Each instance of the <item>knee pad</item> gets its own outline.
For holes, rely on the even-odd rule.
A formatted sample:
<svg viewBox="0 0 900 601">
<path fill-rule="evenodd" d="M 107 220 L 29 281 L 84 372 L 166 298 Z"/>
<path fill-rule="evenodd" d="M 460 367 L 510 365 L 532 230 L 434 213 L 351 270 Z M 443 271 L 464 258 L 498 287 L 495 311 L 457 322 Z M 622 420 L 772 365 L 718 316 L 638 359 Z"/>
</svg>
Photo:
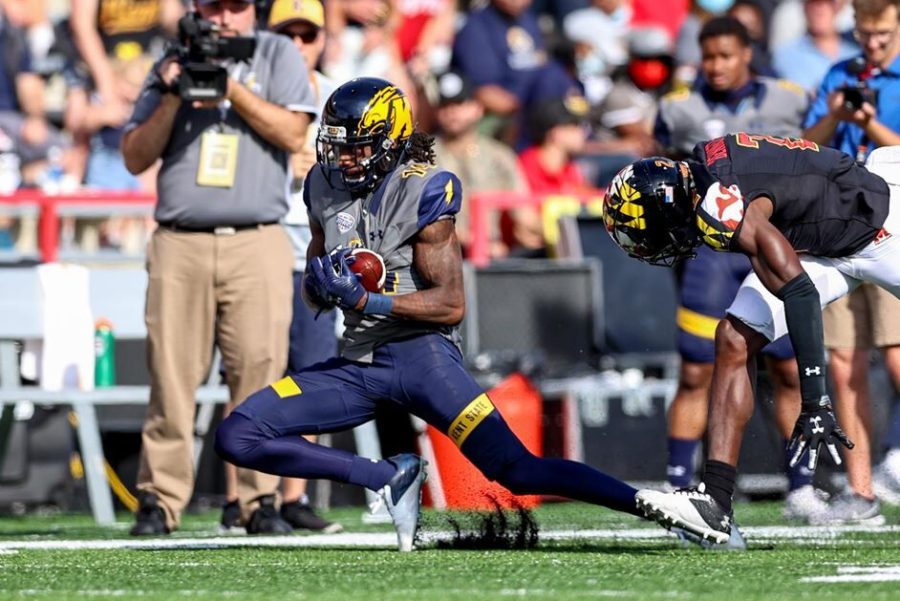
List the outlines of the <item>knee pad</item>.
<svg viewBox="0 0 900 601">
<path fill-rule="evenodd" d="M 214 447 L 218 456 L 228 462 L 238 465 L 244 465 L 246 461 L 243 458 L 256 447 L 265 437 L 264 433 L 259 429 L 253 421 L 238 413 L 231 413 L 217 428 Z"/>
</svg>

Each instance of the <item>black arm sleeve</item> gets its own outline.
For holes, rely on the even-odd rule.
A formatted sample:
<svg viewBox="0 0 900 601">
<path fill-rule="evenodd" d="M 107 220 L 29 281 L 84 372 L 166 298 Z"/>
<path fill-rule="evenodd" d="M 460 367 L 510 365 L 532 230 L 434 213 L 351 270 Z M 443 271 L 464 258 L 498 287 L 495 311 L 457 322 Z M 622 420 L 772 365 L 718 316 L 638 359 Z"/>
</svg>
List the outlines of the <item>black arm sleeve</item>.
<svg viewBox="0 0 900 601">
<path fill-rule="evenodd" d="M 804 410 L 811 410 L 820 407 L 823 401 L 827 404 L 826 369 L 822 311 L 818 292 L 809 276 L 804 272 L 788 282 L 775 295 L 784 302 L 786 320 L 790 338 L 797 358 L 800 379 L 802 406 Z"/>
</svg>

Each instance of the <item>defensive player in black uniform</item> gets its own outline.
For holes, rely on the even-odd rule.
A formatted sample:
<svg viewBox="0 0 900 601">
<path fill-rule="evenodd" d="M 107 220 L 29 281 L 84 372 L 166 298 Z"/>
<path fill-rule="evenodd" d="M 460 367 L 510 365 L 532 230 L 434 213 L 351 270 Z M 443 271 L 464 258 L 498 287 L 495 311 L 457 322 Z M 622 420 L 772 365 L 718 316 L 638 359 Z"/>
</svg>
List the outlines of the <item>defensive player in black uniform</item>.
<svg viewBox="0 0 900 601">
<path fill-rule="evenodd" d="M 379 492 L 393 519 L 401 552 L 412 549 L 426 464 L 418 455 L 406 454 L 376 461 L 307 441 L 298 435 L 344 430 L 371 420 L 378 403 L 396 403 L 445 433 L 485 475 L 518 494 L 549 494 L 569 497 L 638 515 L 634 488 L 579 462 L 533 456 L 513 433 L 487 395 L 464 368 L 457 329 L 465 310 L 460 246 L 454 228 L 462 194 L 457 176 L 433 166 L 432 138 L 416 132 L 408 101 L 400 90 L 383 79 L 361 78 L 340 85 L 326 101 L 318 141 L 318 162 L 307 175 L 304 193 L 312 234 L 304 283 L 305 300 L 322 309 L 341 308 L 346 318 L 345 345 L 342 356 L 299 371 L 252 395 L 223 421 L 216 434 L 216 451 L 233 464 L 283 476 L 328 479 L 360 485 Z M 364 246 L 382 255 L 388 271 L 383 293 L 367 292 L 348 268 L 348 248 Z"/>
<path fill-rule="evenodd" d="M 714 542 L 725 542 L 729 536 L 738 457 L 744 430 L 753 410 L 754 356 L 762 346 L 788 332 L 797 356 L 803 404 L 789 445 L 795 465 L 808 450 L 808 466 L 814 470 L 822 444 L 840 464 L 836 443 L 853 446 L 837 424 L 826 389 L 826 366 L 820 308 L 868 280 L 900 296 L 900 205 L 900 146 L 875 150 L 864 168 L 844 153 L 805 140 L 739 133 L 697 144 L 692 159 L 678 162 L 662 158 L 644 159 L 626 167 L 613 180 L 605 198 L 605 220 L 610 235 L 629 255 L 654 264 L 670 265 L 677 259 L 690 256 L 702 242 L 719 251 L 739 252 L 749 256 L 753 268 L 716 331 L 716 352 L 709 415 L 709 452 L 700 486 L 669 493 L 641 490 L 636 497 L 644 514 L 665 526 L 678 526 Z"/>
</svg>

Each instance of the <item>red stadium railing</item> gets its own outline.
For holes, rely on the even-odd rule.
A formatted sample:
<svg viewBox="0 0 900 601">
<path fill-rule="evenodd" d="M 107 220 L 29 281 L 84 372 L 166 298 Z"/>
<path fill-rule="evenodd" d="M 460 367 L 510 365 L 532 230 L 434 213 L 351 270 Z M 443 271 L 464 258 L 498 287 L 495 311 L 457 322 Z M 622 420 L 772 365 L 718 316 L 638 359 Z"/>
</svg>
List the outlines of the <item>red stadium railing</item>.
<svg viewBox="0 0 900 601">
<path fill-rule="evenodd" d="M 40 259 L 45 262 L 55 261 L 59 258 L 60 242 L 60 218 L 66 216 L 88 218 L 97 218 L 125 215 L 145 216 L 151 214 L 157 198 L 150 194 L 126 192 L 84 191 L 68 194 L 48 195 L 38 190 L 25 189 L 8 196 L 0 196 L 0 211 L 5 214 L 28 213 L 37 209 L 39 215 L 38 244 Z M 588 190 L 579 194 L 534 195 L 511 192 L 496 192 L 475 194 L 469 199 L 471 235 L 467 258 L 478 267 L 490 263 L 490 222 L 500 211 L 529 206 L 541 209 L 545 224 L 552 228 L 558 216 L 582 212 L 586 209 L 593 213 L 598 213 L 603 192 L 599 190 Z"/>
<path fill-rule="evenodd" d="M 39 210 L 38 232 L 37 234 L 40 259 L 45 262 L 55 261 L 59 258 L 60 238 L 60 218 L 64 216 L 100 218 L 121 215 L 145 216 L 151 214 L 157 198 L 150 194 L 126 192 L 84 191 L 68 194 L 48 195 L 38 190 L 25 189 L 8 196 L 0 196 L 0 207 L 7 207 L 6 214 L 15 214 L 17 208 L 24 212 L 35 207 Z"/>
<path fill-rule="evenodd" d="M 474 194 L 469 200 L 471 240 L 468 250 L 467 258 L 476 266 L 486 266 L 490 261 L 490 221 L 501 211 L 524 207 L 533 207 L 541 210 L 543 217 L 545 236 L 551 244 L 555 241 L 556 222 L 560 216 L 580 213 L 586 210 L 599 215 L 603 196 L 603 190 L 590 189 L 578 194 L 527 194 L 512 192 L 494 192 Z"/>
</svg>

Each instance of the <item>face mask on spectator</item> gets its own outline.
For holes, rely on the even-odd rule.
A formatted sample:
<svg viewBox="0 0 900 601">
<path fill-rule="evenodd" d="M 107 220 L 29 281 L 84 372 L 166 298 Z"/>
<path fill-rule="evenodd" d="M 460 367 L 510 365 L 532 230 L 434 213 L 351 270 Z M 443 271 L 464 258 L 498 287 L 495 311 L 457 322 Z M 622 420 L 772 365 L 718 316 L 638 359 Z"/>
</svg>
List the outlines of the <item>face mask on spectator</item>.
<svg viewBox="0 0 900 601">
<path fill-rule="evenodd" d="M 575 59 L 576 69 L 579 79 L 584 79 L 603 75 L 605 70 L 605 63 L 602 57 L 597 52 L 591 52 Z"/>
<path fill-rule="evenodd" d="M 734 0 L 697 0 L 697 6 L 702 9 L 710 13 L 717 14 L 722 14 L 730 8 L 734 4 Z"/>
</svg>

